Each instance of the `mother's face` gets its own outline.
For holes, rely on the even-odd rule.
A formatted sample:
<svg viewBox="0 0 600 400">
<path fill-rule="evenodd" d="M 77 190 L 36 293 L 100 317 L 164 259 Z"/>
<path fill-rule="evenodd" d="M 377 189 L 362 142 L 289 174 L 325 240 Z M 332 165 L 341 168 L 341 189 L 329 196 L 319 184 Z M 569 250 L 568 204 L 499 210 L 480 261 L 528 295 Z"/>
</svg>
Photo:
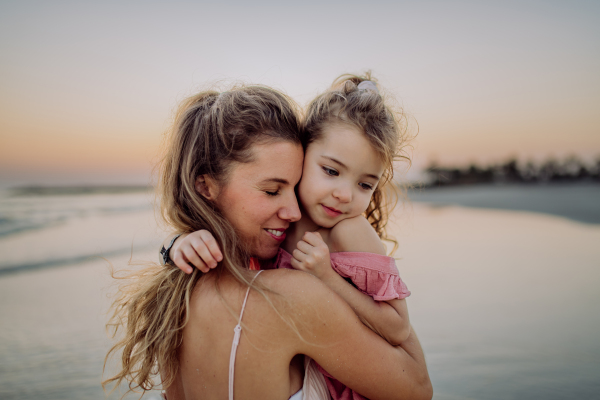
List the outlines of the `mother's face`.
<svg viewBox="0 0 600 400">
<path fill-rule="evenodd" d="M 299 220 L 301 216 L 294 190 L 301 176 L 304 153 L 300 145 L 284 141 L 277 141 L 269 143 L 253 145 L 253 162 L 235 164 L 229 175 L 228 181 L 222 188 L 207 182 L 210 196 L 226 219 L 232 224 L 239 236 L 248 247 L 253 256 L 263 259 L 274 258 L 285 237 L 285 231 L 291 223 Z"/>
</svg>

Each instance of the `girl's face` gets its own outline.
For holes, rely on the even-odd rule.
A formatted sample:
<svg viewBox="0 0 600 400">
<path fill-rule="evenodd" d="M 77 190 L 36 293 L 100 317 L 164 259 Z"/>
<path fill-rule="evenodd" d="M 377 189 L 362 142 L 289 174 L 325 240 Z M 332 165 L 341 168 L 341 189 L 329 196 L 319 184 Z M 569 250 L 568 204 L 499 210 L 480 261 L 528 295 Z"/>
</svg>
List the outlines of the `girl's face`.
<svg viewBox="0 0 600 400">
<path fill-rule="evenodd" d="M 302 178 L 298 189 L 299 197 L 304 214 L 320 227 L 330 228 L 343 219 L 351 218 L 362 214 L 368 206 L 372 195 L 384 171 L 384 164 L 377 153 L 359 128 L 349 124 L 337 123 L 326 127 L 321 138 L 308 146 L 305 155 Z"/>
</svg>

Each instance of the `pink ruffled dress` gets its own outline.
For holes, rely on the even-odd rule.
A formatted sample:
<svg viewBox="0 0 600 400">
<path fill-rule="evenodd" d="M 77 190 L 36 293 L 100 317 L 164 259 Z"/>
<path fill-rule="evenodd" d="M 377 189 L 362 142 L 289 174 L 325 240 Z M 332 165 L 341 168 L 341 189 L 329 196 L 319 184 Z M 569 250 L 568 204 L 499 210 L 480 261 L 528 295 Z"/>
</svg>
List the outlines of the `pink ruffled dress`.
<svg viewBox="0 0 600 400">
<path fill-rule="evenodd" d="M 331 263 L 334 270 L 342 277 L 349 278 L 358 290 L 378 301 L 385 301 L 395 299 L 403 299 L 409 296 L 410 292 L 405 284 L 401 279 L 394 258 L 371 253 L 359 252 L 339 252 L 330 254 Z M 347 387 L 327 373 L 324 369 L 318 366 L 319 370 L 323 373 L 328 389 L 333 400 L 365 400 L 366 398 Z M 293 269 L 291 262 L 292 256 L 281 248 L 275 262 L 275 268 Z"/>
</svg>

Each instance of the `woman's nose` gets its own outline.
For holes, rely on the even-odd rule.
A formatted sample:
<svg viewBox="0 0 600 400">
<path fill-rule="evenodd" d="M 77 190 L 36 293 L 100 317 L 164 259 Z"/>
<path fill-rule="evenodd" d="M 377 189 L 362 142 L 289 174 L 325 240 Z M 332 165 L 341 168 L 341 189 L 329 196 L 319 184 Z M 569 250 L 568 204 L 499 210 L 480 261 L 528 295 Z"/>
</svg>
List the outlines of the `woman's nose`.
<svg viewBox="0 0 600 400">
<path fill-rule="evenodd" d="M 279 213 L 279 217 L 284 220 L 291 222 L 295 222 L 301 219 L 301 215 L 297 199 L 294 192 L 286 199 L 286 203 L 280 208 Z"/>
</svg>

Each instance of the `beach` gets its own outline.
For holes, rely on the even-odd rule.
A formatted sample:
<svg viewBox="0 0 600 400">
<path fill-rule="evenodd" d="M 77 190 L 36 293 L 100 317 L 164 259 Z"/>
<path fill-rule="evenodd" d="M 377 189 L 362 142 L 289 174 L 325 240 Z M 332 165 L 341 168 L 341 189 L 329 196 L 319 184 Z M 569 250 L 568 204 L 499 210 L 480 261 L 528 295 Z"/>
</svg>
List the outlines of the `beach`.
<svg viewBox="0 0 600 400">
<path fill-rule="evenodd" d="M 435 201 L 407 203 L 397 208 L 389 228 L 400 244 L 396 254 L 400 274 L 412 292 L 408 300 L 411 320 L 424 348 L 434 389 L 434 399 L 571 399 L 595 398 L 600 390 L 600 262 L 600 225 L 554 215 L 524 211 L 465 207 Z M 129 260 L 155 262 L 159 244 L 165 233 L 156 224 L 151 195 L 147 193 L 97 194 L 61 197 L 28 198 L 30 209 L 46 207 L 46 212 L 33 219 L 31 210 L 22 210 L 22 219 L 14 218 L 10 223 L 21 228 L 0 236 L 0 322 L 0 399 L 105 399 L 101 386 L 104 357 L 111 343 L 105 332 L 110 297 L 115 288 L 109 273 L 109 263 L 116 268 L 127 268 Z M 5 215 L 26 200 L 6 197 L 3 204 Z M 80 204 L 76 214 L 60 210 L 73 208 L 73 204 Z M 158 391 L 143 396 L 147 399 L 158 398 Z"/>
<path fill-rule="evenodd" d="M 532 213 L 452 207 L 436 208 L 413 204 L 413 212 L 400 219 L 401 227 L 397 228 L 401 259 L 398 263 L 401 275 L 413 292 L 408 301 L 411 319 L 423 343 L 434 388 L 434 399 L 570 399 L 596 398 L 600 388 L 600 293 L 597 288 L 600 283 L 600 225 L 588 225 L 557 217 Z"/>
</svg>

